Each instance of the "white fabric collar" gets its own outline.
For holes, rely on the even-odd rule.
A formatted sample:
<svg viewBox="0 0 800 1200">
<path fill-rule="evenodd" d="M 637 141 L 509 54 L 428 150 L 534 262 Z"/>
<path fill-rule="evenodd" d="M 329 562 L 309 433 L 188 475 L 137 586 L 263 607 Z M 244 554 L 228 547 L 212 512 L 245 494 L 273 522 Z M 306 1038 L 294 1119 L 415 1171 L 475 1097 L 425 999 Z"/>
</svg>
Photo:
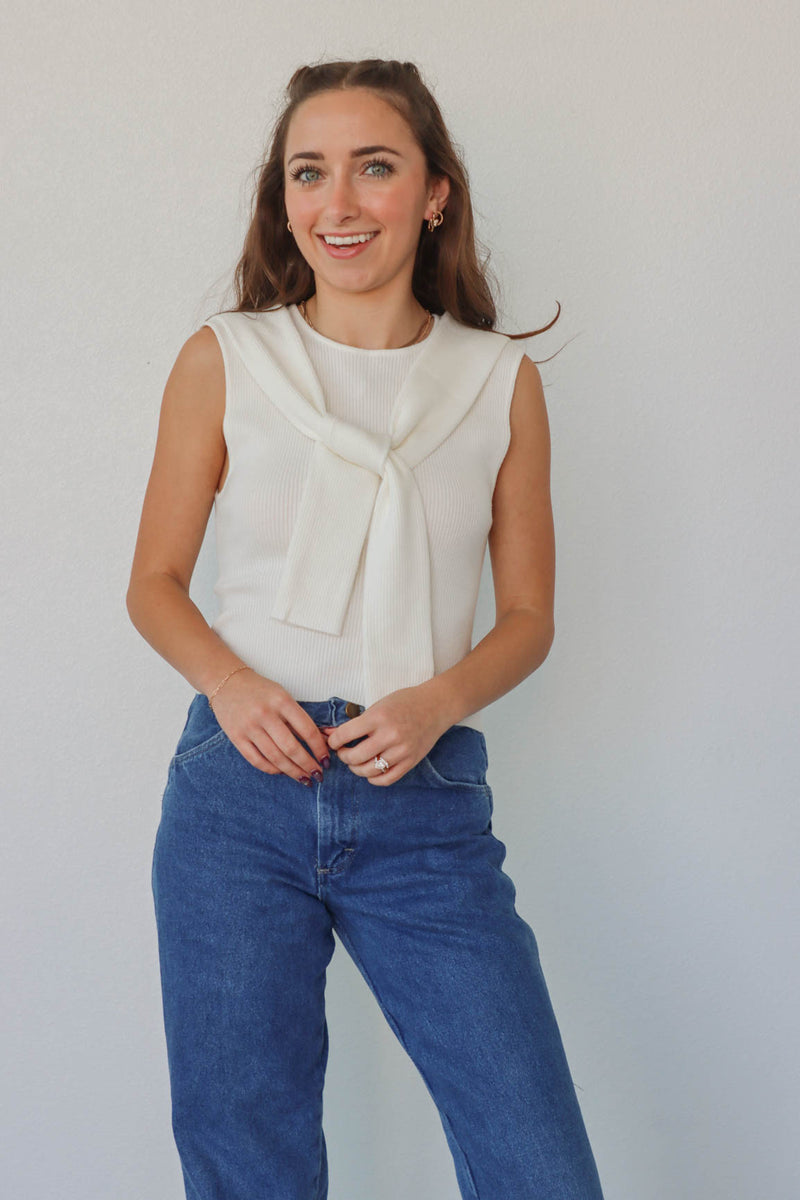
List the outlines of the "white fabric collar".
<svg viewBox="0 0 800 1200">
<path fill-rule="evenodd" d="M 445 440 L 473 405 L 504 348 L 513 344 L 504 334 L 467 327 L 444 312 L 409 370 L 392 410 L 390 431 L 372 434 L 327 413 L 322 387 L 287 307 L 270 311 L 217 314 L 208 324 L 224 319 L 231 341 L 250 374 L 272 403 L 302 433 L 316 442 L 271 618 L 340 636 L 361 557 L 364 550 L 363 649 L 366 707 L 392 691 L 424 682 L 435 674 L 431 620 L 431 576 L 425 512 L 413 469 Z"/>
</svg>

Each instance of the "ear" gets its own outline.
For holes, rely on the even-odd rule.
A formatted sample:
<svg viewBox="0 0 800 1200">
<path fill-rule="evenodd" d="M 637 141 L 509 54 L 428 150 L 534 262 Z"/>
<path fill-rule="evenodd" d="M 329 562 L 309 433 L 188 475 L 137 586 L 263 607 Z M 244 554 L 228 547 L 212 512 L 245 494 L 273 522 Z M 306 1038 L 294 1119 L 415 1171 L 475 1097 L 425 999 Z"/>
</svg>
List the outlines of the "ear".
<svg viewBox="0 0 800 1200">
<path fill-rule="evenodd" d="M 435 205 L 437 209 L 443 211 L 446 205 L 450 192 L 450 180 L 448 176 L 444 175 L 434 177 L 431 182 L 431 189 L 429 195 L 429 202 Z"/>
</svg>

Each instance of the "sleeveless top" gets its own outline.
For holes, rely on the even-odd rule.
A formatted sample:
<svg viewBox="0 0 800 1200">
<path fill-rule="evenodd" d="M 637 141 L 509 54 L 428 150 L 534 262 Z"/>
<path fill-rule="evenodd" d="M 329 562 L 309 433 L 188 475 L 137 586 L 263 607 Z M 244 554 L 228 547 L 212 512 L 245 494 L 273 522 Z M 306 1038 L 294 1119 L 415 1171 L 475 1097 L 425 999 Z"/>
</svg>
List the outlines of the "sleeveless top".
<svg viewBox="0 0 800 1200">
<path fill-rule="evenodd" d="M 214 502 L 218 612 L 211 627 L 244 662 L 281 685 L 298 701 L 326 699 L 334 695 L 368 706 L 392 690 L 420 683 L 460 661 L 472 648 L 473 624 L 489 529 L 494 484 L 510 440 L 509 411 L 523 348 L 500 333 L 470 329 L 443 313 L 423 342 L 404 348 L 373 350 L 347 346 L 313 331 L 294 305 L 269 311 L 217 314 L 205 322 L 216 334 L 224 359 L 226 392 L 223 431 L 229 458 L 227 477 Z M 463 717 L 462 723 L 482 731 L 481 711 Z"/>
</svg>

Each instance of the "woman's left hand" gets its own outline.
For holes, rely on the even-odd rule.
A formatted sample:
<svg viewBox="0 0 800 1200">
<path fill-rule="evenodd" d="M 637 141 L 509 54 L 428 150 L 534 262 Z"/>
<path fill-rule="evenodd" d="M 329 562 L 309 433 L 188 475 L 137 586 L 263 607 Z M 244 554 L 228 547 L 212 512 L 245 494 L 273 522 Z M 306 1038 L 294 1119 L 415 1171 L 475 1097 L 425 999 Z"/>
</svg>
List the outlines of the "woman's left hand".
<svg viewBox="0 0 800 1200">
<path fill-rule="evenodd" d="M 396 690 L 365 709 L 363 713 L 337 726 L 320 726 L 327 739 L 329 748 L 334 751 L 353 773 L 364 777 L 377 786 L 385 786 L 396 782 L 421 761 L 451 723 L 443 716 L 441 706 L 425 685 Z M 382 756 L 391 766 L 383 772 L 374 763 L 375 756 Z M 356 745 L 347 745 L 358 738 L 363 739 Z"/>
</svg>

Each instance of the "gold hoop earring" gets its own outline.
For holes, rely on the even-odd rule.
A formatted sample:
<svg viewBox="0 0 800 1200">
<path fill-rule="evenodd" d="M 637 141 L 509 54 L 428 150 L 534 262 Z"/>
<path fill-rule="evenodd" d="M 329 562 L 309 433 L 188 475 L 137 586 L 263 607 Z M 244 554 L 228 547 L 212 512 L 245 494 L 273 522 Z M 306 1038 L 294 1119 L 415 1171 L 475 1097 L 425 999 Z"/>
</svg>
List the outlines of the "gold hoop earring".
<svg viewBox="0 0 800 1200">
<path fill-rule="evenodd" d="M 431 232 L 442 223 L 444 218 L 442 212 L 437 210 L 428 220 L 428 230 Z"/>
</svg>

